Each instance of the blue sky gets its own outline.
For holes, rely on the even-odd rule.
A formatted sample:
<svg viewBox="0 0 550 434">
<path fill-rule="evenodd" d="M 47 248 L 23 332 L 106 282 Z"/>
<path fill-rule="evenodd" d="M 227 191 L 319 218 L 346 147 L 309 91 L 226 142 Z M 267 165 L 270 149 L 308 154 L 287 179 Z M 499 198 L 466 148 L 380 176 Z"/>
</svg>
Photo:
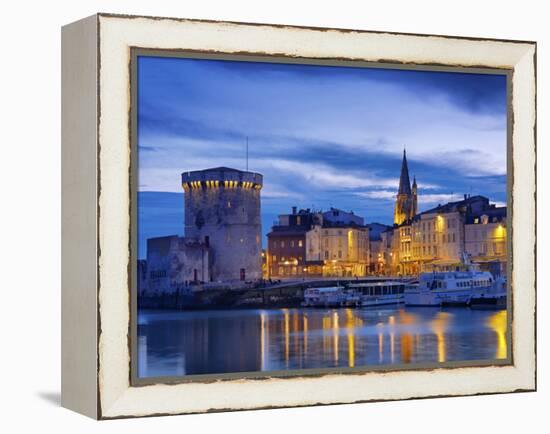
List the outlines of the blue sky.
<svg viewBox="0 0 550 434">
<path fill-rule="evenodd" d="M 331 206 L 353 211 L 371 221 L 391 224 L 403 150 L 406 146 L 411 179 L 416 176 L 419 189 L 419 209 L 423 210 L 460 197 L 465 193 L 482 194 L 499 204 L 506 202 L 506 77 L 501 75 L 317 66 L 154 57 L 140 57 L 138 61 L 138 123 L 140 252 L 144 252 L 144 240 L 148 237 L 183 232 L 183 196 L 180 183 L 181 172 L 219 166 L 245 169 L 245 137 L 249 137 L 249 169 L 264 174 L 262 195 L 263 233 L 267 232 L 277 214 L 288 212 L 291 207 L 325 209 Z"/>
</svg>

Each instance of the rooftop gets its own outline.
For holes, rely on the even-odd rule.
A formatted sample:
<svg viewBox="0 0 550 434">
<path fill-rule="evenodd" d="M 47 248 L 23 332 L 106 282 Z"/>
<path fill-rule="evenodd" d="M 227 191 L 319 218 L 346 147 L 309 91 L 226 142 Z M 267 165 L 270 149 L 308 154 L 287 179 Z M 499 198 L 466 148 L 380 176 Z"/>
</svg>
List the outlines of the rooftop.
<svg viewBox="0 0 550 434">
<path fill-rule="evenodd" d="M 451 202 L 442 205 L 438 205 L 437 207 L 424 211 L 418 214 L 419 215 L 429 214 L 436 213 L 441 213 L 452 212 L 457 210 L 462 207 L 468 206 L 474 203 L 479 202 L 485 202 L 489 208 L 489 199 L 485 197 L 480 195 L 470 196 L 465 195 L 464 199 L 459 201 Z"/>
</svg>

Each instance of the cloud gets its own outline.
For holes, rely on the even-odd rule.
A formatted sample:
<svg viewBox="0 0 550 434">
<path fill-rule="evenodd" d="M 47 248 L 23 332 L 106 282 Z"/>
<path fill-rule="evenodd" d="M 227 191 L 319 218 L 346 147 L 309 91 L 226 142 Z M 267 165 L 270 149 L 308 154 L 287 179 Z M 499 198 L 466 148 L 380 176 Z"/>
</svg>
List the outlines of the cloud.
<svg viewBox="0 0 550 434">
<path fill-rule="evenodd" d="M 373 191 L 361 192 L 357 192 L 355 193 L 357 196 L 372 199 L 379 199 L 391 201 L 395 201 L 397 196 L 397 190 L 393 191 L 381 190 L 375 190 Z"/>
<path fill-rule="evenodd" d="M 138 111 L 139 181 L 141 190 L 181 192 L 180 177 L 183 171 L 198 170 L 222 165 L 242 169 L 246 168 L 245 141 L 249 137 L 249 168 L 264 175 L 262 211 L 273 215 L 296 206 L 337 207 L 361 212 L 367 219 L 390 220 L 399 177 L 403 147 L 406 146 L 411 178 L 416 175 L 422 204 L 436 204 L 457 197 L 462 193 L 483 194 L 495 201 L 506 202 L 506 127 L 505 80 L 493 75 L 442 73 L 378 69 L 323 67 L 160 58 L 140 58 Z"/>
<path fill-rule="evenodd" d="M 366 175 L 360 176 L 343 172 L 337 172 L 328 165 L 316 163 L 307 163 L 295 161 L 284 160 L 271 160 L 268 164 L 278 170 L 292 174 L 306 180 L 311 184 L 317 185 L 323 188 L 336 189 L 350 189 L 366 187 L 396 187 L 398 184 L 398 178 L 379 178 Z"/>
<path fill-rule="evenodd" d="M 139 151 L 144 152 L 155 152 L 159 151 L 159 149 L 158 147 L 150 146 L 141 146 L 141 145 L 137 148 L 139 148 Z"/>
<path fill-rule="evenodd" d="M 437 194 L 420 194 L 418 197 L 418 204 L 443 204 L 449 202 L 460 201 L 465 197 L 461 194 L 449 193 L 441 193 Z"/>
<path fill-rule="evenodd" d="M 418 204 L 432 204 L 441 203 L 441 204 L 454 201 L 458 201 L 463 199 L 463 195 L 451 193 L 433 193 L 429 194 L 418 194 Z M 397 195 L 397 191 L 389 190 L 375 190 L 371 191 L 354 193 L 358 196 L 368 198 L 395 202 Z"/>
<path fill-rule="evenodd" d="M 264 199 L 273 199 L 288 198 L 301 199 L 299 200 L 305 199 L 303 195 L 295 191 L 289 190 L 282 188 L 278 188 L 271 185 L 267 185 L 262 188 L 261 193 L 261 197 Z"/>
</svg>

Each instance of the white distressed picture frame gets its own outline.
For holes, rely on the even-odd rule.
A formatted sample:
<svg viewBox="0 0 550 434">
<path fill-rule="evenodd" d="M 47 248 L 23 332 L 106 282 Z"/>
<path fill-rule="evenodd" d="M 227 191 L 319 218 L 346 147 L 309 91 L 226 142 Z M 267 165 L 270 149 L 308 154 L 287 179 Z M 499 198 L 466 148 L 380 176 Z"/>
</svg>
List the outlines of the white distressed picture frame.
<svg viewBox="0 0 550 434">
<path fill-rule="evenodd" d="M 536 225 L 535 203 L 536 121 L 536 43 L 528 42 L 277 26 L 99 14 L 63 27 L 62 104 L 63 177 L 62 304 L 62 405 L 97 419 L 326 404 L 527 391 L 536 389 L 536 353 L 535 330 L 536 297 L 535 266 Z M 340 59 L 374 62 L 512 69 L 512 153 L 513 175 L 509 202 L 512 218 L 512 365 L 353 373 L 261 379 L 231 379 L 175 384 L 131 385 L 129 329 L 131 309 L 129 283 L 130 245 L 130 60 L 132 47 L 156 49 L 280 56 L 332 60 Z"/>
</svg>

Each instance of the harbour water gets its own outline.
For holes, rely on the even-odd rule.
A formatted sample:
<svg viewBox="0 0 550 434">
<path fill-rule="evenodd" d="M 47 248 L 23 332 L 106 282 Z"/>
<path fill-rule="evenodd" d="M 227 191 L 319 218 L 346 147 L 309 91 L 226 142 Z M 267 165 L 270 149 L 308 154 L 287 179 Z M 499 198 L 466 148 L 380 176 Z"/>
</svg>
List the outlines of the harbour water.
<svg viewBox="0 0 550 434">
<path fill-rule="evenodd" d="M 207 374 L 323 368 L 372 366 L 505 359 L 507 355 L 507 314 L 505 310 L 493 311 L 473 310 L 466 308 L 431 308 L 390 307 L 373 309 L 315 309 L 299 308 L 293 309 L 193 311 L 140 311 L 138 317 L 138 376 L 142 378 Z"/>
</svg>

